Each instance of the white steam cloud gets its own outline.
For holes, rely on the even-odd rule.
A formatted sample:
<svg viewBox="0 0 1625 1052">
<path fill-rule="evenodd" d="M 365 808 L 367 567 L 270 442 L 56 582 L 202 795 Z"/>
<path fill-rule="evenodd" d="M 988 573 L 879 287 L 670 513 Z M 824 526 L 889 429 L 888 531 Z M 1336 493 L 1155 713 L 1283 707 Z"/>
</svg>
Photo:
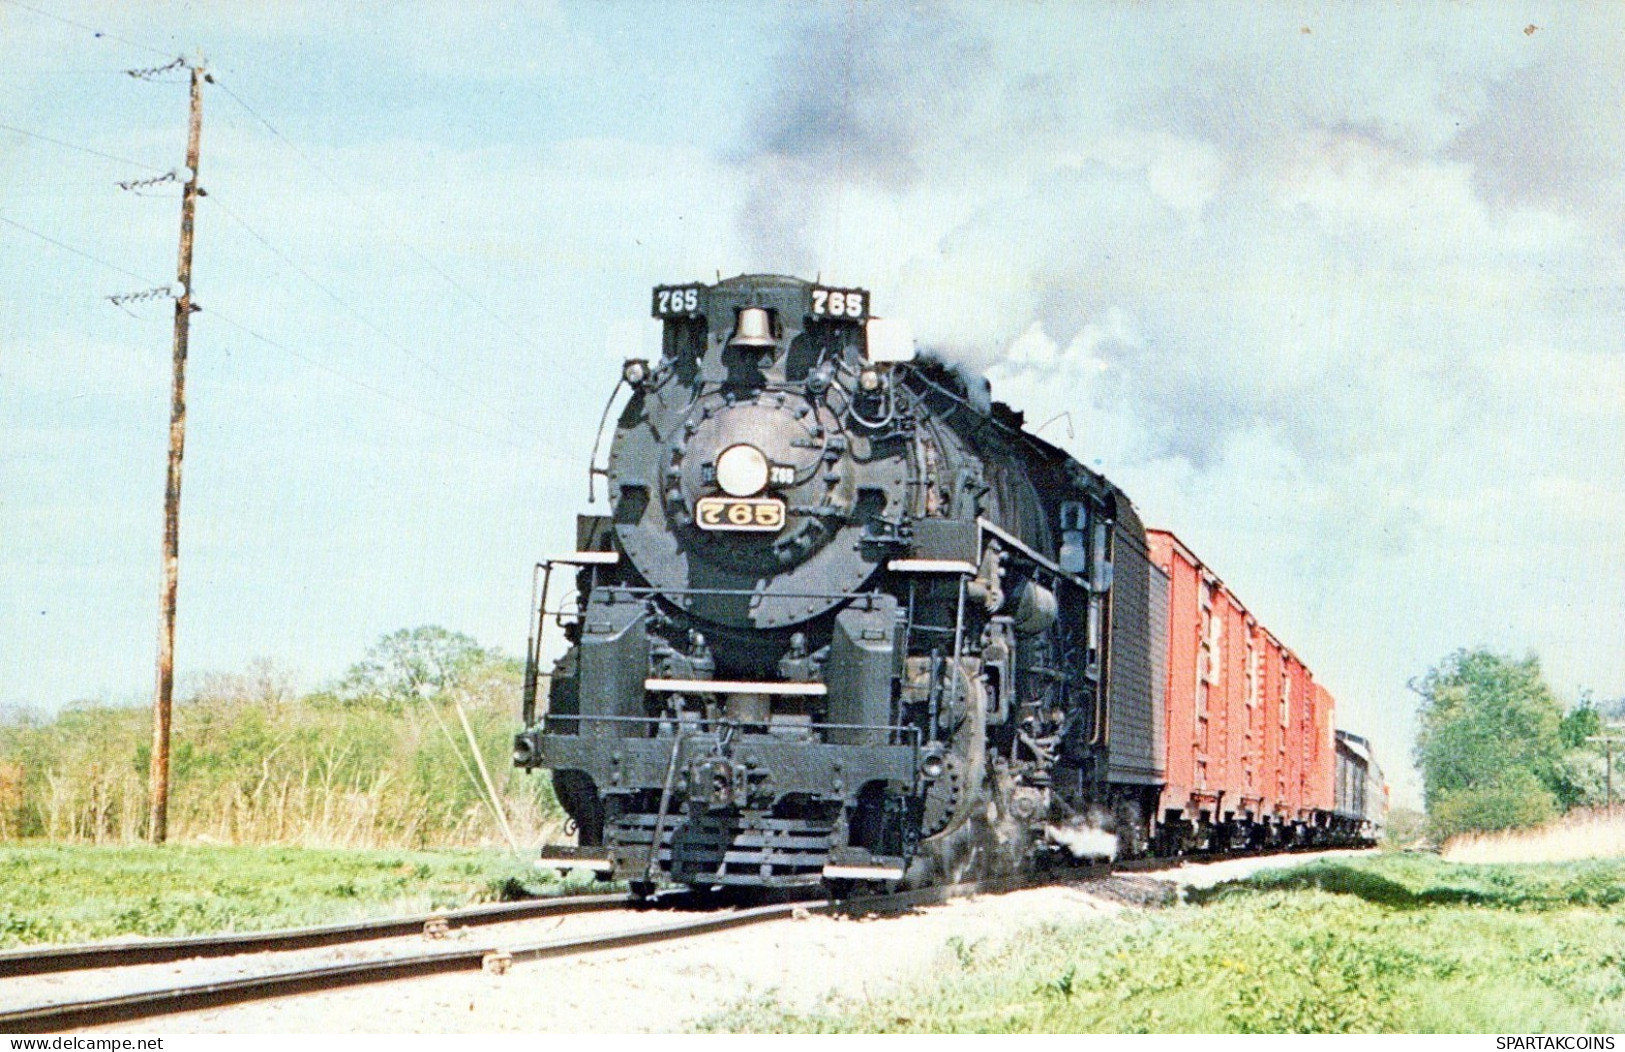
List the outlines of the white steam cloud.
<svg viewBox="0 0 1625 1052">
<path fill-rule="evenodd" d="M 1048 825 L 1045 830 L 1047 838 L 1067 848 L 1075 858 L 1101 858 L 1109 860 L 1116 857 L 1118 843 L 1116 835 L 1095 825 L 1076 823 L 1062 826 Z"/>
</svg>

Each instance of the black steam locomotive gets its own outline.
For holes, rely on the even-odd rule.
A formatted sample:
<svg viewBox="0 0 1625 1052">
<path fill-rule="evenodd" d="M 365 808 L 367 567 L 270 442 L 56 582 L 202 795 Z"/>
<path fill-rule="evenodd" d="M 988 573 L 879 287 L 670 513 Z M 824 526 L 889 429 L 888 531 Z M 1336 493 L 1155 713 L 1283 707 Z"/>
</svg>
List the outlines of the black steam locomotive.
<svg viewBox="0 0 1625 1052">
<path fill-rule="evenodd" d="M 1144 529 L 1129 499 L 1107 480 L 1023 429 L 1021 415 L 989 400 L 985 382 L 917 355 L 900 325 L 872 316 L 869 293 L 776 276 L 655 288 L 652 312 L 664 328 L 660 362 L 626 361 L 620 381 L 630 389 L 604 468 L 610 514 L 579 516 L 577 553 L 542 564 L 516 765 L 551 770 L 557 795 L 578 830 L 578 846 L 547 849 L 545 862 L 592 869 L 646 891 L 661 882 L 759 886 L 938 879 L 1001 862 L 1016 866 L 1056 842 L 1045 829 L 1092 824 L 1113 828 L 1118 852 L 1144 852 L 1162 780 L 1154 688 L 1163 674 Z M 556 619 L 571 645 L 547 679 L 545 714 L 536 712 L 543 627 Z M 575 599 L 556 611 L 547 606 L 556 570 L 575 572 Z"/>
</svg>

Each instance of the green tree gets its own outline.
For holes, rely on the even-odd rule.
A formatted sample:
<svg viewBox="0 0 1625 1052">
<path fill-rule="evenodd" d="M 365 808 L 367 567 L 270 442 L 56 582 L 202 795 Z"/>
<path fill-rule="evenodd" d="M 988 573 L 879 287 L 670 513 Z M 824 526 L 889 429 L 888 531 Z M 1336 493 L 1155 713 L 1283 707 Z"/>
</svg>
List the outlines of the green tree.
<svg viewBox="0 0 1625 1052">
<path fill-rule="evenodd" d="M 1576 790 L 1564 753 L 1564 707 L 1544 679 L 1536 656 L 1517 660 L 1481 649 L 1457 651 L 1430 671 L 1414 688 L 1423 698 L 1415 757 L 1424 779 L 1424 797 L 1435 836 L 1442 838 L 1463 832 L 1535 825 L 1576 802 Z"/>
<path fill-rule="evenodd" d="M 1589 696 L 1583 693 L 1581 703 L 1565 715 L 1560 725 L 1560 736 L 1565 749 L 1580 749 L 1586 746 L 1588 737 L 1601 735 L 1603 731 L 1603 721 L 1597 707 Z"/>
<path fill-rule="evenodd" d="M 469 681 L 487 666 L 501 660 L 499 655 L 480 646 L 472 637 L 434 625 L 400 630 L 380 638 L 360 661 L 349 668 L 331 694 L 344 704 L 381 706 L 397 710 L 422 697 L 439 695 Z"/>
</svg>

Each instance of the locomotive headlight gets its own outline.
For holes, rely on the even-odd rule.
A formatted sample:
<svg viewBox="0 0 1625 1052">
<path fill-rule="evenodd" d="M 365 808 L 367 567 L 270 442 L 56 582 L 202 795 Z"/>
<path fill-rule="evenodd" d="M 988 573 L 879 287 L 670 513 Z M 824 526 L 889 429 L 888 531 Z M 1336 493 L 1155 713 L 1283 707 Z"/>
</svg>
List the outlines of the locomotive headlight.
<svg viewBox="0 0 1625 1052">
<path fill-rule="evenodd" d="M 859 386 L 866 392 L 875 392 L 881 385 L 882 379 L 879 371 L 871 367 L 866 367 L 859 374 Z"/>
<path fill-rule="evenodd" d="M 718 457 L 715 465 L 716 481 L 723 491 L 733 497 L 749 497 L 760 493 L 769 480 L 769 464 L 764 454 L 753 446 L 746 444 L 736 444 L 726 449 Z"/>
</svg>

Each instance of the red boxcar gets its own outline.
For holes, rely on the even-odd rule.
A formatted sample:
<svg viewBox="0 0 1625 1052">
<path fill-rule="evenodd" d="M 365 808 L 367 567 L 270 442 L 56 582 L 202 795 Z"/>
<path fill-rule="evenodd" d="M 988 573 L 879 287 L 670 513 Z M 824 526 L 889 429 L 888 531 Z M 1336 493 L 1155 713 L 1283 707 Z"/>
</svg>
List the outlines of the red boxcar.
<svg viewBox="0 0 1625 1052">
<path fill-rule="evenodd" d="M 1151 560 L 1168 579 L 1168 654 L 1165 699 L 1166 784 L 1158 817 L 1162 835 L 1174 846 L 1215 848 L 1300 842 L 1315 838 L 1331 822 L 1334 799 L 1334 699 L 1315 681 L 1309 669 L 1250 613 L 1230 589 L 1171 532 L 1147 530 Z"/>
</svg>

